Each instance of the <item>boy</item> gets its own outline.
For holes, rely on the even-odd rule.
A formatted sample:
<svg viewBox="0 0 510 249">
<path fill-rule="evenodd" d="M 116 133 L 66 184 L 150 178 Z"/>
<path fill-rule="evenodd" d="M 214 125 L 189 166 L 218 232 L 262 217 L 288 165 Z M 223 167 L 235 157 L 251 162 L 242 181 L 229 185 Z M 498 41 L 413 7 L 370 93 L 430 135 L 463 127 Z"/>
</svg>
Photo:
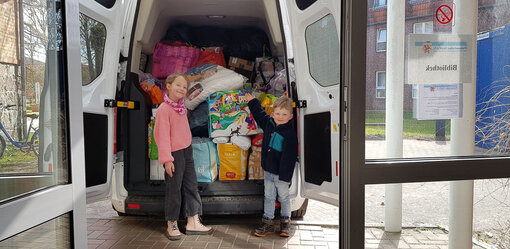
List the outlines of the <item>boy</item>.
<svg viewBox="0 0 510 249">
<path fill-rule="evenodd" d="M 276 194 L 281 205 L 280 236 L 287 237 L 290 235 L 290 220 L 291 212 L 290 208 L 289 188 L 298 154 L 298 142 L 296 133 L 291 122 L 293 117 L 292 100 L 285 96 L 278 98 L 273 105 L 274 110 L 271 116 L 267 115 L 261 106 L 258 100 L 252 95 L 247 93 L 248 106 L 257 124 L 262 128 L 264 132 L 262 144 L 262 152 L 261 165 L 264 170 L 264 214 L 261 225 L 255 231 L 254 236 L 262 237 L 274 233 L 273 218 L 274 220 Z"/>
</svg>

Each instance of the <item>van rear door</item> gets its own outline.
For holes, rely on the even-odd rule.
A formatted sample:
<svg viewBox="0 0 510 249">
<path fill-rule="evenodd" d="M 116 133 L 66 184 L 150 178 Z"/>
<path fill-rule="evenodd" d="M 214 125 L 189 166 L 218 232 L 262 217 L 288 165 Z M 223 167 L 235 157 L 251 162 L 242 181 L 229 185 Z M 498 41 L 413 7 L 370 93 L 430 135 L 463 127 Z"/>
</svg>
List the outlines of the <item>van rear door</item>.
<svg viewBox="0 0 510 249">
<path fill-rule="evenodd" d="M 287 49 L 287 55 L 291 86 L 294 100 L 298 100 L 298 108 L 300 143 L 300 164 L 301 196 L 322 201 L 338 206 L 339 201 L 339 159 L 340 115 L 340 44 L 340 1 L 336 0 L 280 0 L 280 8 Z"/>
<path fill-rule="evenodd" d="M 114 109 L 105 105 L 109 100 L 114 100 L 116 94 L 117 76 L 119 69 L 120 48 L 122 44 L 122 31 L 126 1 L 106 1 L 80 0 L 80 45 L 82 68 L 82 95 L 84 128 L 85 162 L 87 197 L 88 203 L 106 198 L 110 194 L 110 190 L 114 153 L 113 149 L 114 141 Z"/>
</svg>

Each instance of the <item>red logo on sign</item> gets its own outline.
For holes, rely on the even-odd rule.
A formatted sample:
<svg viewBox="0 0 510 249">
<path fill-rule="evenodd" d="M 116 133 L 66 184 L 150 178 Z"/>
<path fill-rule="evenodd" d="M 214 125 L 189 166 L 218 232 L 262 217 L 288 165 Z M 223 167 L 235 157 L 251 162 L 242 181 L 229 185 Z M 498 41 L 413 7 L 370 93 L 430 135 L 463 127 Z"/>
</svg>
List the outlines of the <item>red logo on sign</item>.
<svg viewBox="0 0 510 249">
<path fill-rule="evenodd" d="M 442 24 L 447 24 L 451 22 L 453 18 L 453 11 L 451 7 L 447 5 L 442 5 L 437 8 L 435 17 L 438 22 Z"/>
<path fill-rule="evenodd" d="M 235 178 L 236 176 L 237 175 L 233 172 L 226 172 L 226 177 L 229 178 Z"/>
</svg>

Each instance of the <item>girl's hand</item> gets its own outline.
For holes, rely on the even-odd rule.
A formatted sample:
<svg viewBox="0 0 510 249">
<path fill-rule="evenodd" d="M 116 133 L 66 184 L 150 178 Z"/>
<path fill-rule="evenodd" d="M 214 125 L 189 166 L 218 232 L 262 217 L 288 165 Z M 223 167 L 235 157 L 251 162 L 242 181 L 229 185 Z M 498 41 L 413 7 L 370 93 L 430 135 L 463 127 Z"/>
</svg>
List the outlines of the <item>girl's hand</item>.
<svg viewBox="0 0 510 249">
<path fill-rule="evenodd" d="M 246 100 L 249 102 L 250 101 L 256 97 L 254 96 L 249 93 L 245 93 Z"/>
<path fill-rule="evenodd" d="M 173 172 L 175 171 L 175 167 L 173 163 L 174 162 L 166 162 L 164 168 L 165 166 L 165 170 L 167 174 L 171 177 L 173 177 Z"/>
</svg>

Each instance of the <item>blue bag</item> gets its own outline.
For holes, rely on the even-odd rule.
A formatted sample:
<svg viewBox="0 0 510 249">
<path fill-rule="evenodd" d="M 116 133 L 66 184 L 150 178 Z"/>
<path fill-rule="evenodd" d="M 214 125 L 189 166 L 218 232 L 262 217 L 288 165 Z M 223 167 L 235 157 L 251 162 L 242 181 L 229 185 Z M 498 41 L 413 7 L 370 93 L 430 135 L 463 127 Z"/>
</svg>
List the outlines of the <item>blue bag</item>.
<svg viewBox="0 0 510 249">
<path fill-rule="evenodd" d="M 208 138 L 203 138 L 193 137 L 192 140 L 193 156 L 195 169 L 197 178 L 197 182 L 212 182 L 217 179 L 218 173 L 217 152 L 216 145 Z"/>
</svg>

